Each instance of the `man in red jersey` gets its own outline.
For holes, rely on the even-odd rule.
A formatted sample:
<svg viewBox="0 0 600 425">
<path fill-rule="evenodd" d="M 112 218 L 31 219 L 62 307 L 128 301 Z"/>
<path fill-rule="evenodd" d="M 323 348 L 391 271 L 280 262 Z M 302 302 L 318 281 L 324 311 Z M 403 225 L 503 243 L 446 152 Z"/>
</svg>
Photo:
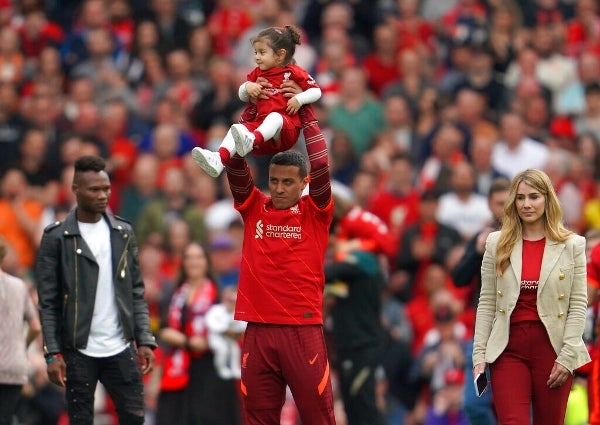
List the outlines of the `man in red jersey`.
<svg viewBox="0 0 600 425">
<path fill-rule="evenodd" d="M 245 229 L 235 319 L 248 322 L 242 350 L 242 368 L 241 385 L 244 421 L 246 425 L 265 424 L 279 424 L 281 411 L 285 398 L 286 385 L 290 387 L 303 425 L 324 425 L 335 424 L 329 365 L 323 333 L 322 305 L 324 285 L 324 258 L 328 243 L 328 233 L 333 213 L 326 143 L 310 106 L 304 106 L 300 111 L 310 166 L 310 176 L 305 155 L 293 150 L 278 153 L 270 160 L 268 189 L 270 196 L 265 195 L 255 185 L 246 161 L 237 155 L 225 166 L 236 209 L 241 213 Z M 302 196 L 303 190 L 310 180 L 309 195 Z"/>
<path fill-rule="evenodd" d="M 597 335 L 593 335 L 595 340 L 591 343 L 595 345 L 592 350 L 592 362 L 589 366 L 588 375 L 588 388 L 589 422 L 590 425 L 600 425 L 600 339 Z M 588 248 L 587 278 L 588 286 L 588 303 L 594 313 L 595 329 L 599 320 L 598 305 L 598 292 L 600 288 L 600 243 L 596 242 L 592 248 Z M 588 237 L 588 245 L 595 243 Z"/>
</svg>

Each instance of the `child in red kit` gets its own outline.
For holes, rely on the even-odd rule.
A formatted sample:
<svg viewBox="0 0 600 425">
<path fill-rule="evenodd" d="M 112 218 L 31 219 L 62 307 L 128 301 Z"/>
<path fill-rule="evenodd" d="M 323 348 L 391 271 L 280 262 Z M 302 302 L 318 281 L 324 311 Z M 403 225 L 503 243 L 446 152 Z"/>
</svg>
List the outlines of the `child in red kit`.
<svg viewBox="0 0 600 425">
<path fill-rule="evenodd" d="M 242 101 L 257 99 L 256 112 L 252 119 L 243 120 L 243 124 L 233 124 L 216 152 L 197 147 L 192 150 L 192 156 L 198 165 L 213 177 L 218 177 L 236 151 L 242 158 L 252 151 L 258 154 L 272 154 L 289 149 L 297 142 L 301 127 L 298 111 L 302 105 L 316 102 L 321 96 L 321 90 L 306 70 L 294 64 L 295 46 L 300 44 L 300 33 L 295 27 L 287 26 L 283 28 L 273 26 L 262 31 L 251 41 L 255 51 L 255 59 L 258 66 L 247 76 L 247 81 L 239 87 L 239 96 Z M 290 98 L 286 97 L 279 87 L 286 81 L 293 81 L 299 85 L 303 91 Z M 262 84 L 256 82 L 259 78 L 268 83 Z"/>
</svg>

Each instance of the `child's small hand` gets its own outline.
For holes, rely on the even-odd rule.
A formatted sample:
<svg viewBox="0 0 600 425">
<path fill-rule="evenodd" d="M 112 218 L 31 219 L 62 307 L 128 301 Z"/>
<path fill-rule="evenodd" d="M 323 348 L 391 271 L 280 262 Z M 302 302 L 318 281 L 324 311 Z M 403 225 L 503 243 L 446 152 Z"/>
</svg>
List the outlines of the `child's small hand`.
<svg viewBox="0 0 600 425">
<path fill-rule="evenodd" d="M 296 97 L 291 97 L 288 101 L 286 109 L 286 112 L 291 115 L 295 115 L 299 110 L 301 106 Z"/>
<path fill-rule="evenodd" d="M 256 98 L 260 95 L 262 90 L 262 86 L 260 84 L 252 82 L 247 82 L 245 87 L 248 94 L 252 97 Z"/>
</svg>

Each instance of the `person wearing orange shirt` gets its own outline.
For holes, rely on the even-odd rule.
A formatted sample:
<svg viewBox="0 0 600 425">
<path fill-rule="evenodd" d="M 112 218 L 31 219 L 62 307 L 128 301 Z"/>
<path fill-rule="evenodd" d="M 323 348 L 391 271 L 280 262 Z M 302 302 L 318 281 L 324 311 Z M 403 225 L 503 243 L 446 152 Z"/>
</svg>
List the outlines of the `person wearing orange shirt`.
<svg viewBox="0 0 600 425">
<path fill-rule="evenodd" d="M 6 170 L 0 183 L 0 190 L 2 194 L 0 201 L 0 233 L 13 248 L 16 252 L 19 267 L 25 272 L 33 265 L 36 250 L 41 236 L 40 221 L 44 207 L 41 203 L 28 197 L 28 185 L 24 174 L 21 170 L 14 168 Z"/>
</svg>

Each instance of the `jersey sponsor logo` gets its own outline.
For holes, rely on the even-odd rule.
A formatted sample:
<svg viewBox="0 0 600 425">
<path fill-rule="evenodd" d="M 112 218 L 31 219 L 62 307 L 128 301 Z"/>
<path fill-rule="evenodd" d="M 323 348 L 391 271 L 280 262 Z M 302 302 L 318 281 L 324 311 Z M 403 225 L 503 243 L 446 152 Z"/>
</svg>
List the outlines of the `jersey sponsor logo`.
<svg viewBox="0 0 600 425">
<path fill-rule="evenodd" d="M 258 220 L 256 224 L 255 231 L 255 239 L 263 239 L 263 225 L 262 220 Z"/>
<path fill-rule="evenodd" d="M 298 240 L 302 239 L 302 226 L 277 225 L 267 224 L 265 226 L 265 237 L 269 238 L 284 239 L 294 239 Z"/>
<path fill-rule="evenodd" d="M 537 290 L 539 282 L 540 281 L 534 280 L 522 280 L 521 283 L 521 290 Z"/>
</svg>

